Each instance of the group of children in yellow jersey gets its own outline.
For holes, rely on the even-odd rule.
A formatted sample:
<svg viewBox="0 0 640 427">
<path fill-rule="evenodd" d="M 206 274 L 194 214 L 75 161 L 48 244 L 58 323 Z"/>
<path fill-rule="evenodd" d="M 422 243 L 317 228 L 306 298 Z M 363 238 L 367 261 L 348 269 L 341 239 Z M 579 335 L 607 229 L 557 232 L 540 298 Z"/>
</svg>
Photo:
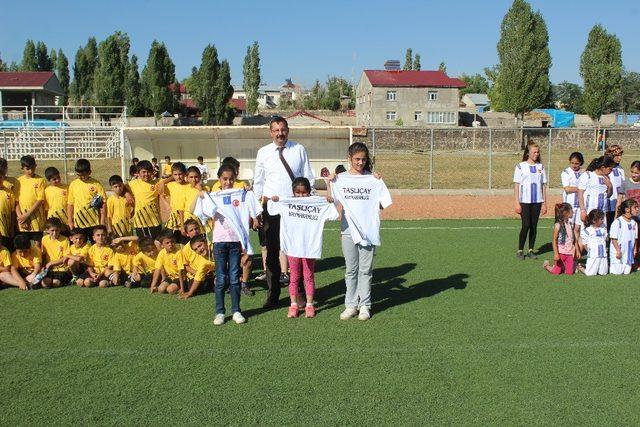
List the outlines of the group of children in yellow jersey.
<svg viewBox="0 0 640 427">
<path fill-rule="evenodd" d="M 188 299 L 213 281 L 214 266 L 205 232 L 209 224 L 203 224 L 190 212 L 202 190 L 210 190 L 201 184 L 201 173 L 199 167 L 186 168 L 185 164 L 167 162 L 160 178 L 152 178 L 161 172 L 149 161 L 137 161 L 128 184 L 118 175 L 110 176 L 109 183 L 113 195 L 107 198 L 104 186 L 91 177 L 91 166 L 89 160 L 81 159 L 75 163 L 76 178 L 68 186 L 62 185 L 59 171 L 52 167 L 45 169 L 45 179 L 37 175 L 35 158 L 25 155 L 20 162 L 22 175 L 16 179 L 7 177 L 7 161 L 0 158 L 0 284 L 27 289 L 56 287 L 71 283 L 81 287 L 136 286 L 149 287 L 152 293 L 178 294 L 180 299 Z M 162 226 L 159 200 L 162 196 L 172 209 L 168 221 Z M 249 259 L 243 259 L 243 295 L 252 294 L 246 285 L 250 268 Z"/>
</svg>

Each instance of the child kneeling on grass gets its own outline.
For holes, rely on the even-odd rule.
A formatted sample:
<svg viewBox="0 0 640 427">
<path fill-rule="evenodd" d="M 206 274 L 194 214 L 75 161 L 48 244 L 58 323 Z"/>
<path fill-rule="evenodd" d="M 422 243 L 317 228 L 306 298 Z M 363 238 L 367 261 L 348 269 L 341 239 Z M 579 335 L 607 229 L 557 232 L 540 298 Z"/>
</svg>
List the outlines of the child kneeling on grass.
<svg viewBox="0 0 640 427">
<path fill-rule="evenodd" d="M 606 250 L 607 230 L 604 224 L 605 216 L 605 212 L 599 209 L 594 209 L 589 212 L 586 219 L 585 227 L 581 229 L 581 241 L 583 249 L 586 248 L 588 252 L 586 266 L 579 264 L 577 268 L 578 270 L 588 276 L 605 275 L 608 273 L 608 266 Z"/>
<path fill-rule="evenodd" d="M 568 203 L 560 203 L 555 205 L 555 222 L 553 230 L 553 235 L 552 244 L 554 252 L 554 259 L 555 265 L 551 267 L 549 261 L 544 260 L 543 268 L 555 275 L 559 275 L 563 272 L 568 275 L 573 275 L 575 262 L 579 257 L 579 251 L 576 243 L 578 239 L 575 226 L 571 221 L 573 217 L 573 207 Z"/>
<path fill-rule="evenodd" d="M 162 248 L 157 256 L 152 280 L 150 290 L 151 293 L 165 293 L 174 294 L 184 287 L 184 259 L 182 253 L 176 244 L 175 236 L 172 230 L 165 230 L 160 233 L 159 240 Z"/>
<path fill-rule="evenodd" d="M 208 243 L 204 235 L 195 235 L 187 244 L 183 249 L 183 254 L 185 253 L 184 248 L 189 247 L 191 253 L 185 266 L 185 270 L 187 278 L 184 288 L 180 291 L 180 299 L 187 299 L 197 294 L 199 290 L 207 289 L 206 283 L 211 283 L 213 280 L 213 275 L 214 263 L 209 260 L 210 253 Z"/>
<path fill-rule="evenodd" d="M 41 252 L 35 244 L 31 242 L 29 234 L 18 234 L 14 239 L 14 251 L 11 256 L 11 263 L 12 273 L 16 279 L 24 283 L 26 287 L 33 288 L 37 287 L 40 282 L 37 277 L 42 269 L 42 259 Z M 44 282 L 43 287 L 49 287 Z"/>
<path fill-rule="evenodd" d="M 109 278 L 113 271 L 111 266 L 114 252 L 108 245 L 109 239 L 106 226 L 101 224 L 93 228 L 92 238 L 95 243 L 88 249 L 87 262 L 87 270 L 76 282 L 77 285 L 83 287 L 91 287 L 97 284 L 101 288 L 107 288 L 110 284 Z"/>
<path fill-rule="evenodd" d="M 67 266 L 72 275 L 72 282 L 78 284 L 78 280 L 86 271 L 87 267 L 88 253 L 91 245 L 88 243 L 87 238 L 83 230 L 79 228 L 75 228 L 70 231 L 70 236 L 71 244 L 67 253 L 64 259 Z"/>
<path fill-rule="evenodd" d="M 141 251 L 133 257 L 133 270 L 131 274 L 132 286 L 150 287 L 152 280 L 156 262 L 158 255 L 158 250 L 153 239 L 146 237 L 139 240 L 138 245 Z"/>
<path fill-rule="evenodd" d="M 48 271 L 46 276 L 43 280 L 43 285 L 55 287 L 61 286 L 67 284 L 71 279 L 71 275 L 65 261 L 65 257 L 68 253 L 70 248 L 69 240 L 60 234 L 64 226 L 60 219 L 56 217 L 49 217 L 45 223 L 45 229 L 48 234 L 42 237 L 41 245 L 44 258 L 47 262 L 44 268 Z"/>
<path fill-rule="evenodd" d="M 630 274 L 636 258 L 637 252 L 638 225 L 634 218 L 637 218 L 639 212 L 638 203 L 635 199 L 627 199 L 620 204 L 617 212 L 618 216 L 611 224 L 610 233 L 610 273 L 618 275 L 623 274 Z"/>
</svg>

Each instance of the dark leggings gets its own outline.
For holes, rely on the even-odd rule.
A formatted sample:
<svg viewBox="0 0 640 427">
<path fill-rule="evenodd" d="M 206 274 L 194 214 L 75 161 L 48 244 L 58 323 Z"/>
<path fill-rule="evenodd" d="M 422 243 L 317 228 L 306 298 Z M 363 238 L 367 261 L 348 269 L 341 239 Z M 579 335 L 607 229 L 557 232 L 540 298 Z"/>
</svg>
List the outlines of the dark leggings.
<svg viewBox="0 0 640 427">
<path fill-rule="evenodd" d="M 537 230 L 537 225 L 541 210 L 542 203 L 520 203 L 521 209 L 521 220 L 522 224 L 519 236 L 519 250 L 523 250 L 528 232 L 529 238 L 529 250 L 534 248 Z"/>
</svg>

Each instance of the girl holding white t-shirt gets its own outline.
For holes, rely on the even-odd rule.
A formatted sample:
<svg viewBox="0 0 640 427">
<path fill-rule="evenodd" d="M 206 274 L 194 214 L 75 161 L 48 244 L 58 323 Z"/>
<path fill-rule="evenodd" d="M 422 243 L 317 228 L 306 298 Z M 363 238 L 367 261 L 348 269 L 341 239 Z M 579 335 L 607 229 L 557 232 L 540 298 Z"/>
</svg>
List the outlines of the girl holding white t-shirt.
<svg viewBox="0 0 640 427">
<path fill-rule="evenodd" d="M 353 317 L 358 314 L 358 320 L 366 320 L 370 319 L 371 297 L 371 286 L 375 248 L 380 245 L 379 231 L 380 227 L 379 211 L 392 203 L 388 189 L 382 180 L 377 176 L 372 175 L 368 148 L 362 143 L 353 143 L 348 150 L 349 170 L 338 175 L 332 180 L 331 188 L 334 199 L 342 205 L 341 239 L 346 268 L 345 275 L 346 290 L 345 299 L 345 310 L 340 314 L 340 319 L 345 320 Z"/>
</svg>

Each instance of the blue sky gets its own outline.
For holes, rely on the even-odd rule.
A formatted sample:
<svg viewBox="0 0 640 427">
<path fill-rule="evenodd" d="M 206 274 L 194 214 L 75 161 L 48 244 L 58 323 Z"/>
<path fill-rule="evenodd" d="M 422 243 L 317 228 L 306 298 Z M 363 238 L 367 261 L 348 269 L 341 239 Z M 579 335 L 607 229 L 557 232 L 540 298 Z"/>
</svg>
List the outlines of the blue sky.
<svg viewBox="0 0 640 427">
<path fill-rule="evenodd" d="M 72 63 L 77 48 L 93 35 L 99 41 L 118 29 L 131 36 L 132 52 L 138 55 L 141 69 L 145 62 L 152 39 L 164 41 L 175 64 L 178 79 L 189 76 L 192 66 L 199 65 L 203 48 L 209 43 L 215 44 L 220 57 L 230 60 L 233 82 L 242 82 L 242 64 L 247 45 L 256 40 L 260 43 L 263 81 L 269 84 L 279 84 L 288 77 L 307 86 L 330 75 L 337 75 L 357 80 L 362 70 L 380 68 L 386 59 L 404 59 L 405 48 L 410 47 L 422 57 L 422 69 L 435 69 L 441 61 L 446 62 L 450 76 L 479 72 L 496 62 L 496 48 L 501 20 L 511 4 L 511 0 L 468 1 L 415 1 L 395 0 L 298 2 L 288 1 L 170 1 L 111 0 L 107 2 L 32 0 L 26 3 L 1 0 L 3 23 L 0 27 L 0 56 L 5 62 L 20 61 L 26 39 L 43 40 L 49 47 L 62 48 Z M 640 71 L 640 2 L 615 0 L 603 1 L 591 0 L 571 1 L 532 0 L 531 5 L 543 14 L 549 30 L 552 60 L 551 79 L 556 83 L 565 80 L 580 83 L 579 59 L 591 27 L 599 22 L 620 38 L 623 50 L 623 61 L 628 70 Z"/>
</svg>

